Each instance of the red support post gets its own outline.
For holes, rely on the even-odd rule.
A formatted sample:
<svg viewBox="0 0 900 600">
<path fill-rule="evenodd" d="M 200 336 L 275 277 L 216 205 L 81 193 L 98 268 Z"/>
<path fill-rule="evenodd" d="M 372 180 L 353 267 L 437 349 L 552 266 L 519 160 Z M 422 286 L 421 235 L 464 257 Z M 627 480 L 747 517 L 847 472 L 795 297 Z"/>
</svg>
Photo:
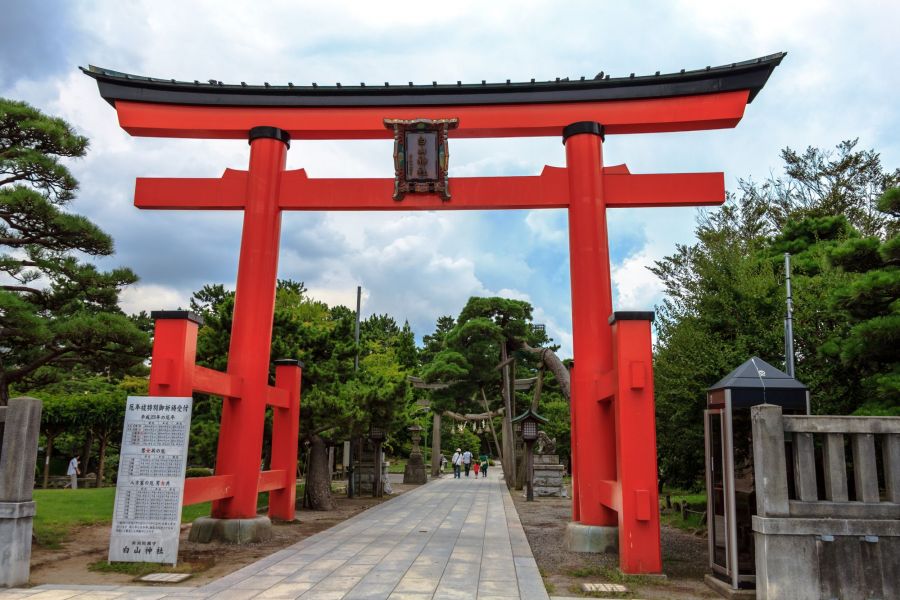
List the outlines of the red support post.
<svg viewBox="0 0 900 600">
<path fill-rule="evenodd" d="M 155 323 L 149 386 L 149 394 L 153 396 L 190 397 L 193 392 L 193 377 L 196 355 L 198 329 L 202 321 L 200 317 L 188 311 L 155 311 L 150 314 Z"/>
<path fill-rule="evenodd" d="M 600 502 L 600 481 L 616 479 L 615 438 L 614 420 L 610 403 L 599 403 L 599 383 L 603 375 L 612 369 L 611 329 L 606 319 L 612 311 L 611 287 L 602 166 L 603 126 L 594 122 L 576 122 L 563 129 L 570 194 L 569 215 L 569 234 L 572 299 L 573 346 L 576 364 L 572 371 L 571 393 L 573 477 L 573 518 L 585 525 L 610 526 L 617 523 L 616 513 Z"/>
<path fill-rule="evenodd" d="M 615 399 L 616 446 L 620 489 L 620 507 L 618 516 L 620 568 L 624 573 L 635 574 L 662 573 L 660 536 L 657 462 L 651 331 L 652 312 L 616 312 L 609 319 L 613 331 L 615 370 L 617 381 Z"/>
<path fill-rule="evenodd" d="M 256 127 L 250 130 L 250 159 L 231 339 L 227 373 L 240 380 L 241 398 L 227 397 L 223 399 L 223 411 L 218 445 L 217 474 L 234 474 L 234 496 L 213 503 L 212 513 L 215 518 L 254 518 L 256 514 L 268 381 L 270 351 L 275 298 L 281 218 L 281 211 L 278 205 L 281 177 L 285 167 L 289 138 L 285 132 L 273 127 Z"/>
<path fill-rule="evenodd" d="M 296 360 L 284 359 L 275 361 L 276 369 L 276 387 L 285 391 L 289 399 L 287 407 L 274 407 L 272 428 L 272 450 L 271 469 L 284 471 L 284 487 L 270 492 L 269 505 L 269 517 L 292 522 L 295 517 L 297 463 L 300 419 L 300 390 L 303 364 Z"/>
</svg>

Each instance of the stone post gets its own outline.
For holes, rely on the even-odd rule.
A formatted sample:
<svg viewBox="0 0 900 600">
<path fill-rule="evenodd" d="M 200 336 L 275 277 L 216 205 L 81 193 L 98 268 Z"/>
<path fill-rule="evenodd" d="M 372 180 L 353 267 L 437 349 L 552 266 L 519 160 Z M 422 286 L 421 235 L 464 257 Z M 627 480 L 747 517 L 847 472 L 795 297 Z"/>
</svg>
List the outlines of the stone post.
<svg viewBox="0 0 900 600">
<path fill-rule="evenodd" d="M 784 431 L 781 406 L 763 404 L 751 407 L 751 415 L 753 442 L 753 453 L 757 498 L 757 515 L 761 517 L 782 516 L 786 518 L 789 514 L 789 506 L 786 467 L 786 459 L 784 453 Z"/>
<path fill-rule="evenodd" d="M 40 400 L 32 398 L 17 398 L 9 400 L 9 406 L 0 408 L 0 421 L 5 425 L 0 454 L 0 588 L 27 584 L 29 579 L 32 535 L 32 524 L 35 507 L 32 496 L 42 404 Z"/>
</svg>

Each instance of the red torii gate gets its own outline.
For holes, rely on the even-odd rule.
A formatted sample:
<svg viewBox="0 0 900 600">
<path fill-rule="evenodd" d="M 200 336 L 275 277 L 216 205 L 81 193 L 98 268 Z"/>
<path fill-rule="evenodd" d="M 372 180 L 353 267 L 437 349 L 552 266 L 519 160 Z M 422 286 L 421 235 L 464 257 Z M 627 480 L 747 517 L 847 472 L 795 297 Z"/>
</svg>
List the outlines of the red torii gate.
<svg viewBox="0 0 900 600">
<path fill-rule="evenodd" d="M 623 166 L 603 167 L 602 148 L 606 134 L 669 132 L 733 127 L 783 57 L 783 53 L 731 65 L 673 74 L 613 79 L 603 78 L 522 83 L 410 86 L 249 86 L 153 79 L 91 67 L 83 72 L 97 80 L 101 95 L 116 108 L 121 127 L 134 136 L 250 140 L 249 170 L 228 170 L 218 179 L 137 178 L 134 205 L 144 209 L 244 210 L 244 221 L 227 373 L 220 373 L 194 365 L 197 325 L 188 313 L 157 313 L 150 391 L 157 395 L 187 395 L 198 389 L 225 397 L 215 477 L 187 480 L 184 504 L 214 499 L 213 517 L 254 518 L 257 491 L 273 491 L 269 515 L 293 520 L 299 410 L 300 369 L 295 360 L 278 363 L 275 387 L 267 386 L 281 219 L 283 210 L 473 210 L 563 208 L 568 209 L 575 367 L 572 372 L 573 521 L 589 526 L 618 526 L 620 565 L 625 573 L 657 573 L 661 571 L 650 323 L 653 313 L 613 313 L 605 208 L 722 204 L 725 198 L 723 173 L 636 175 Z M 400 202 L 392 199 L 394 179 L 309 178 L 303 170 L 284 170 L 290 139 L 374 139 L 394 137 L 383 119 L 456 118 L 460 122 L 450 137 L 561 136 L 566 147 L 566 168 L 545 167 L 539 176 L 453 178 L 449 202 L 434 194 L 410 194 Z M 265 405 L 275 405 L 272 471 L 260 472 Z"/>
</svg>

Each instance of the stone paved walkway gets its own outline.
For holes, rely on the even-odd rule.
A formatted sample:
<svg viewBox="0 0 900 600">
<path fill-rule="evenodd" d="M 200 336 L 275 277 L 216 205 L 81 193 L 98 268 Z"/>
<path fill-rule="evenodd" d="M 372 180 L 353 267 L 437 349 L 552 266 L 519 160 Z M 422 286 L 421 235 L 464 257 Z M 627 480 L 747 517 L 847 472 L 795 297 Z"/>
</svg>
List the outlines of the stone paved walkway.
<svg viewBox="0 0 900 600">
<path fill-rule="evenodd" d="M 342 523 L 202 587 L 70 586 L 46 585 L 33 588 L 0 591 L 0 599 L 61 600 L 68 598 L 212 599 L 223 600 L 298 598 L 306 600 L 486 600 L 495 599 L 549 600 L 511 498 L 497 469 L 490 469 L 487 479 L 443 477 L 370 509 Z"/>
</svg>

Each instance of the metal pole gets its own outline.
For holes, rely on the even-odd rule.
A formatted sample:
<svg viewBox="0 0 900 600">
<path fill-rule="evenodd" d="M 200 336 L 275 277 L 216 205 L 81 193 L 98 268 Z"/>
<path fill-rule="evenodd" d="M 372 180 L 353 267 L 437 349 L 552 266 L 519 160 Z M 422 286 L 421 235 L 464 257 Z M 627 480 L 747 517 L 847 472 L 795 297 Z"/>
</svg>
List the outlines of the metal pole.
<svg viewBox="0 0 900 600">
<path fill-rule="evenodd" d="M 790 254 L 785 252 L 786 294 L 786 314 L 784 326 L 785 360 L 786 372 L 792 379 L 795 375 L 793 342 L 792 307 L 791 273 L 790 258 Z"/>
<path fill-rule="evenodd" d="M 356 316 L 355 329 L 355 342 L 356 352 L 354 366 L 355 371 L 358 371 L 359 365 L 359 350 L 360 328 L 361 293 L 361 286 L 357 286 Z"/>
<path fill-rule="evenodd" d="M 354 372 L 358 371 L 359 365 L 359 346 L 360 324 L 361 292 L 361 286 L 357 286 L 357 299 L 356 310 L 355 333 L 355 343 L 356 351 L 354 363 Z M 353 438 L 351 438 L 349 446 L 348 468 L 347 471 L 348 476 L 347 491 L 347 496 L 352 499 L 355 494 L 354 469 L 353 464 Z"/>
</svg>

